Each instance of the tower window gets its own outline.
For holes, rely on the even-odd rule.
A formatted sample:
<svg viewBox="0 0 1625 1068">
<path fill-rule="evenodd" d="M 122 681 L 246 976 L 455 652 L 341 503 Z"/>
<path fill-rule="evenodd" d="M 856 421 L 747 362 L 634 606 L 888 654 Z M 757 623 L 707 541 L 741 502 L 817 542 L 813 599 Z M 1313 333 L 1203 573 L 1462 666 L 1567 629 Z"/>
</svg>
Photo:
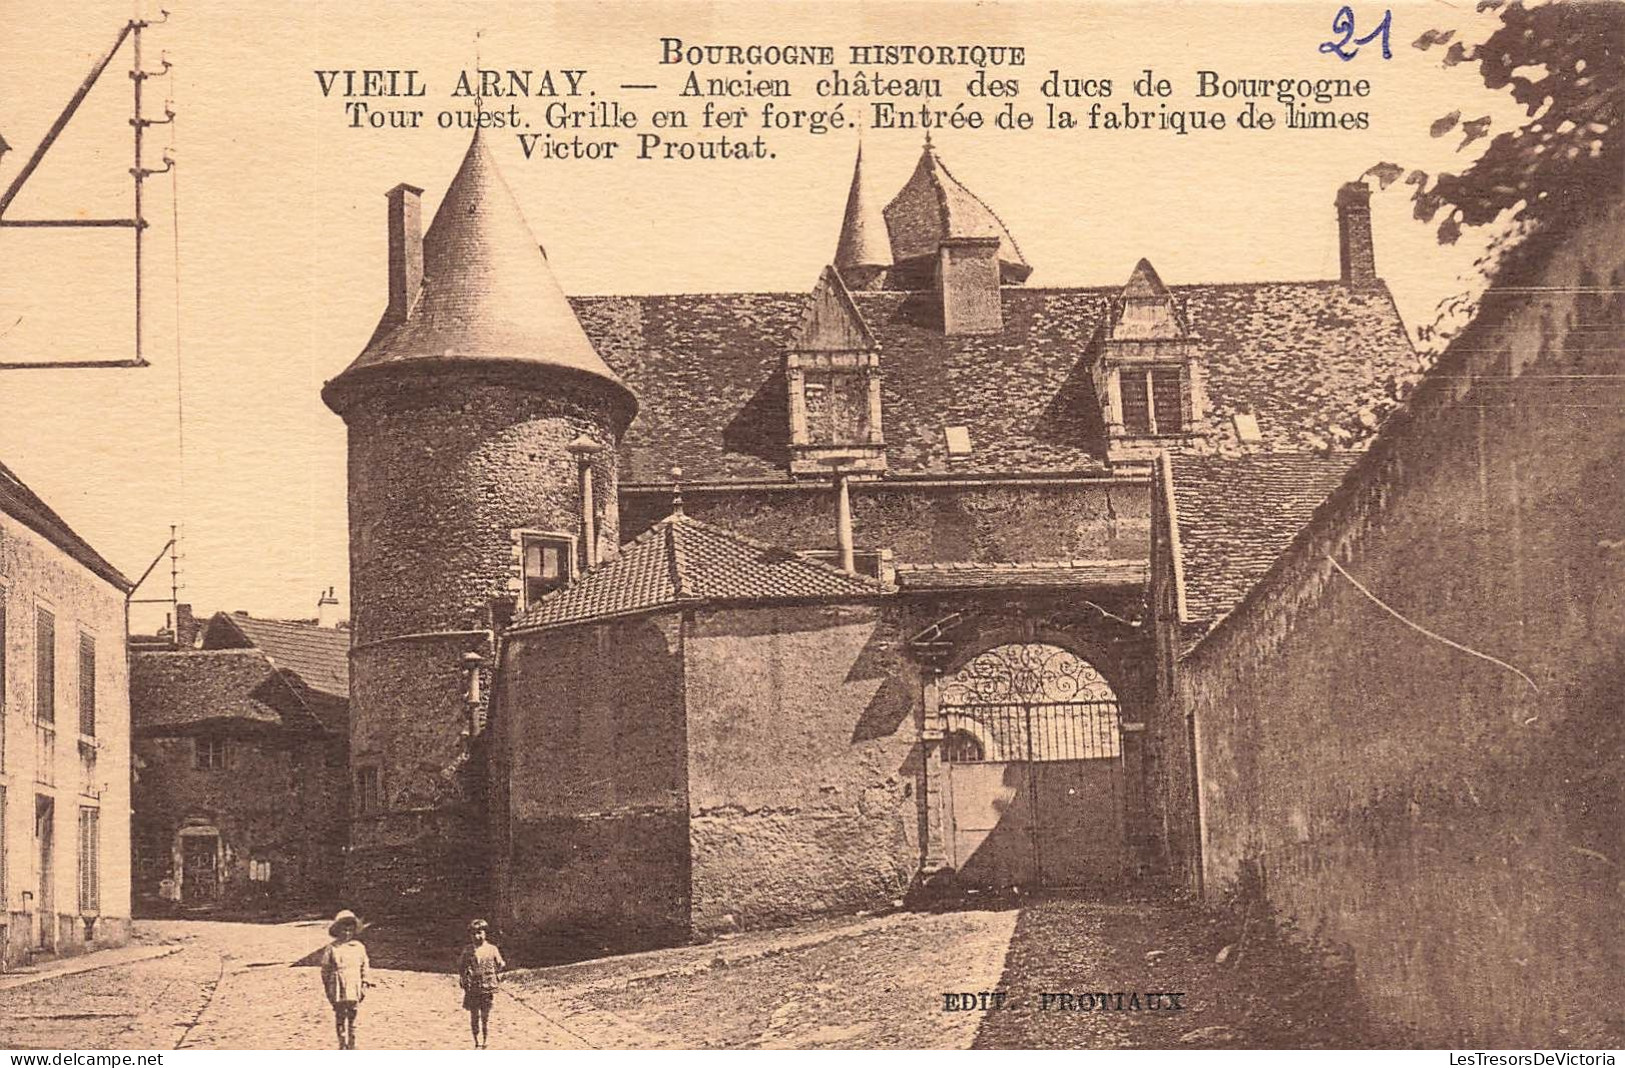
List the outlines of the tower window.
<svg viewBox="0 0 1625 1068">
<path fill-rule="evenodd" d="M 573 540 L 558 536 L 524 535 L 522 539 L 522 561 L 525 602 L 527 606 L 534 604 L 549 593 L 564 586 L 570 581 L 572 572 Z"/>
</svg>

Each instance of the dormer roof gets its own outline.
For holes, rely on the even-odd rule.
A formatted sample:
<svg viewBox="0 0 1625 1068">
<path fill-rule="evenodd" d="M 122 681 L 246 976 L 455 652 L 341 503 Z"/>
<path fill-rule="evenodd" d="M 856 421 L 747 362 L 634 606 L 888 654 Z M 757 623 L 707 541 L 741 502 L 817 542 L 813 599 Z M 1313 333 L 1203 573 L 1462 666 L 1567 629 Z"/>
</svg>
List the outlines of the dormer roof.
<svg viewBox="0 0 1625 1068">
<path fill-rule="evenodd" d="M 1141 258 L 1121 291 L 1112 319 L 1109 337 L 1114 341 L 1180 340 L 1187 336 L 1186 326 L 1171 293 L 1149 261 Z"/>
<path fill-rule="evenodd" d="M 808 300 L 804 312 L 787 348 L 793 352 L 844 352 L 867 351 L 876 348 L 876 342 L 835 266 L 825 266 Z"/>
<path fill-rule="evenodd" d="M 423 239 L 423 281 L 419 292 L 403 320 L 383 319 L 366 347 L 339 379 L 373 368 L 438 364 L 506 364 L 577 373 L 615 387 L 634 408 L 635 400 L 617 375 L 605 364 L 584 332 L 481 133 L 477 131 Z"/>
<path fill-rule="evenodd" d="M 883 211 L 890 239 L 891 254 L 895 263 L 937 256 L 942 241 L 947 238 L 997 237 L 1000 241 L 998 256 L 1003 277 L 1010 282 L 1024 281 L 1031 271 L 1012 236 L 997 215 L 976 195 L 954 178 L 938 157 L 934 146 L 928 140 L 913 175 Z"/>
</svg>

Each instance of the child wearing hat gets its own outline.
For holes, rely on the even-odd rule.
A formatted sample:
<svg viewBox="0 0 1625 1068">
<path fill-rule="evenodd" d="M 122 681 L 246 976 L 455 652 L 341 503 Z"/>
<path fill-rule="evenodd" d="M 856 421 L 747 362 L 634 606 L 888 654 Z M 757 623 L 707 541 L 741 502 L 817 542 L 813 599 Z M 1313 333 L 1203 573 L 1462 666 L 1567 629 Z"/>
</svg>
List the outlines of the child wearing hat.
<svg viewBox="0 0 1625 1068">
<path fill-rule="evenodd" d="M 369 960 L 366 948 L 357 938 L 363 928 L 359 918 L 351 910 L 341 910 L 328 929 L 334 940 L 322 951 L 320 969 L 325 992 L 334 1012 L 335 1024 L 340 1049 L 355 1049 L 355 1026 L 358 1006 L 364 998 L 368 977 Z"/>
<path fill-rule="evenodd" d="M 507 966 L 498 948 L 488 941 L 488 923 L 482 919 L 476 919 L 469 924 L 470 943 L 463 951 L 459 961 L 460 985 L 464 992 L 463 1006 L 469 1013 L 469 1022 L 475 1048 L 485 1048 L 487 1044 L 489 1016 L 499 981 L 499 972 Z"/>
</svg>

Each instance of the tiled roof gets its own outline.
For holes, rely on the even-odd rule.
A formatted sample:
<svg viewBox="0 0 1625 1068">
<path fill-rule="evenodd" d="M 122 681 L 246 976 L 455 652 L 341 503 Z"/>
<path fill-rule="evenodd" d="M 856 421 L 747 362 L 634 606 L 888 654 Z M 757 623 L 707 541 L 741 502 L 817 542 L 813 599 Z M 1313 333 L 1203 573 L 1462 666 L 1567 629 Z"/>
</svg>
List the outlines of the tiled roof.
<svg viewBox="0 0 1625 1068">
<path fill-rule="evenodd" d="M 866 598 L 885 593 L 885 588 L 873 581 L 761 543 L 679 513 L 662 520 L 621 550 L 619 555 L 528 609 L 514 624 L 515 628 L 544 628 L 620 616 L 671 605 L 713 602 L 758 602 Z"/>
<path fill-rule="evenodd" d="M 0 463 L 0 510 L 45 538 L 70 557 L 104 580 L 124 591 L 131 589 L 130 581 L 86 542 L 14 473 Z"/>
<path fill-rule="evenodd" d="M 347 699 L 349 695 L 349 653 L 351 633 L 348 629 L 322 627 L 310 623 L 260 618 L 221 612 L 211 617 L 204 632 L 203 645 L 205 649 L 239 648 L 246 645 L 260 649 L 278 667 L 296 676 L 311 689 L 328 695 Z"/>
<path fill-rule="evenodd" d="M 482 135 L 477 132 L 423 239 L 423 279 L 420 293 L 403 321 L 392 322 L 386 314 L 365 349 L 323 395 L 343 407 L 343 391 L 332 388 L 366 369 L 384 365 L 457 362 L 531 364 L 583 373 L 620 386 L 586 338 Z"/>
<path fill-rule="evenodd" d="M 1097 588 L 1110 587 L 1142 589 L 1149 579 L 1149 564 L 1143 560 L 1064 560 L 1043 562 L 900 564 L 896 567 L 897 584 L 903 589 L 1020 588 L 1058 587 L 1063 588 Z"/>
<path fill-rule="evenodd" d="M 1174 456 L 1172 472 L 1185 580 L 1187 613 L 1190 621 L 1214 621 L 1231 610 L 1268 569 L 1338 484 L 1357 458 L 1358 453 L 1281 453 L 1240 456 Z"/>
<path fill-rule="evenodd" d="M 1104 469 L 1104 433 L 1089 371 L 1092 340 L 1119 287 L 1049 289 L 1003 288 L 1003 331 L 989 335 L 944 337 L 933 293 L 859 290 L 850 295 L 880 346 L 884 435 L 890 472 L 1032 473 Z M 788 413 L 782 357 L 807 308 L 807 294 L 753 294 L 576 297 L 571 299 L 598 351 L 638 395 L 642 408 L 624 438 L 622 479 L 629 483 L 662 481 L 675 463 L 693 480 L 788 478 Z M 1354 290 L 1335 281 L 1170 287 L 1193 337 L 1210 407 L 1200 448 L 1211 450 L 1234 443 L 1233 415 L 1255 413 L 1267 449 L 1306 449 L 1339 444 L 1365 431 L 1391 406 L 1418 369 L 1417 359 L 1386 289 Z M 943 430 L 946 425 L 968 426 L 974 453 L 949 460 Z"/>
<path fill-rule="evenodd" d="M 238 722 L 308 729 L 318 723 L 265 655 L 256 649 L 233 649 L 143 653 L 130 657 L 130 701 L 133 727 L 138 733 L 215 723 Z"/>
</svg>

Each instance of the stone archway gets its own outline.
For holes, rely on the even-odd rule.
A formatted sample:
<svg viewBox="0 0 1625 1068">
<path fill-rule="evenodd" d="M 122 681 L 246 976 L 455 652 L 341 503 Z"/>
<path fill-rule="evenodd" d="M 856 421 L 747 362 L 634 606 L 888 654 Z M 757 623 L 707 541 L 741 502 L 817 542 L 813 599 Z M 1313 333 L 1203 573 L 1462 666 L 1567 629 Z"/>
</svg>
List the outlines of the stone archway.
<svg viewBox="0 0 1625 1068">
<path fill-rule="evenodd" d="M 949 858 L 962 884 L 993 889 L 1023 886 L 1115 886 L 1131 872 L 1127 834 L 1120 704 L 1115 690 L 1092 663 L 1071 649 L 1047 641 L 1007 640 L 976 651 L 940 678 L 938 707 L 943 726 Z"/>
</svg>

